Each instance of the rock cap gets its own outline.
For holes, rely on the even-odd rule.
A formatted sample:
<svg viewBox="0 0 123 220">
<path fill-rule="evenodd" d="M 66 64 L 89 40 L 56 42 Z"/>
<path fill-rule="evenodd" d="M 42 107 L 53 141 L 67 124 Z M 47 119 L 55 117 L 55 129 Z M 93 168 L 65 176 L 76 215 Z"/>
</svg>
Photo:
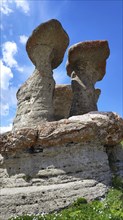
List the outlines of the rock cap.
<svg viewBox="0 0 123 220">
<path fill-rule="evenodd" d="M 32 34 L 29 38 L 26 45 L 26 49 L 29 57 L 34 65 L 36 65 L 35 56 L 33 56 L 33 53 L 36 47 L 38 52 L 38 49 L 41 55 L 41 47 L 45 46 L 49 48 L 51 52 L 50 59 L 51 57 L 51 65 L 52 69 L 54 69 L 61 64 L 65 51 L 68 46 L 69 42 L 69 38 L 68 35 L 63 28 L 61 24 L 58 20 L 54 19 L 52 19 L 48 21 L 39 25 L 32 33 Z M 44 54 L 42 51 L 42 56 L 44 56 Z"/>
<path fill-rule="evenodd" d="M 100 68 L 104 70 L 100 72 L 102 72 L 105 73 L 105 69 L 106 59 L 109 57 L 110 51 L 108 44 L 108 41 L 104 40 L 98 40 L 94 41 L 90 41 L 80 42 L 70 47 L 68 52 L 68 56 L 67 71 L 68 75 L 70 76 L 74 68 L 74 66 L 78 65 L 82 62 L 91 62 L 95 64 L 96 64 L 97 68 Z M 99 75 L 98 80 L 100 80 L 104 77 L 101 75 Z"/>
</svg>

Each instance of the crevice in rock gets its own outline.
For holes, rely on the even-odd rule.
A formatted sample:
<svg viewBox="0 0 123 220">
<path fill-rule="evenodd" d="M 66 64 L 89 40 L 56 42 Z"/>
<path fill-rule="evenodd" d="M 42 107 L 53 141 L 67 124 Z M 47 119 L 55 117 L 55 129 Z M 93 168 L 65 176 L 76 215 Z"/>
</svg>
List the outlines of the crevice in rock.
<svg viewBox="0 0 123 220">
<path fill-rule="evenodd" d="M 109 165 L 111 170 L 112 176 L 118 176 L 123 177 L 123 148 L 121 144 L 120 144 L 116 146 L 111 146 L 105 145 L 106 151 L 108 157 Z"/>
</svg>

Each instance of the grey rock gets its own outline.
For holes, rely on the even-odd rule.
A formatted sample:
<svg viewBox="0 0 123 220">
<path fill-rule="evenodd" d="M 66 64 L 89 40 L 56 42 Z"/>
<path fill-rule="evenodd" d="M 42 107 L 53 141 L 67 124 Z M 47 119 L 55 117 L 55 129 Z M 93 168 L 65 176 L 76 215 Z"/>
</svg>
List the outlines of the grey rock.
<svg viewBox="0 0 123 220">
<path fill-rule="evenodd" d="M 58 184 L 47 186 L 37 186 L 13 188 L 3 189 L 1 191 L 1 195 L 2 199 L 0 208 L 1 214 L 1 219 L 7 220 L 9 218 L 15 216 L 17 216 L 29 214 L 37 214 L 46 213 L 57 210 L 66 207 L 71 204 L 70 203 L 75 201 L 78 197 L 79 196 L 83 195 L 88 201 L 94 198 L 96 198 L 100 197 L 106 193 L 107 189 L 105 185 L 96 181 L 92 180 L 85 180 L 87 181 L 69 182 L 71 183 L 62 184 Z"/>
<path fill-rule="evenodd" d="M 32 126 L 37 125 L 42 121 L 54 121 L 53 95 L 55 87 L 55 82 L 53 78 L 53 69 L 57 67 L 62 62 L 64 54 L 69 43 L 69 38 L 67 34 L 62 27 L 59 21 L 53 19 L 49 21 L 42 24 L 35 29 L 32 34 L 29 38 L 26 45 L 26 49 L 29 57 L 35 66 L 36 68 L 33 74 L 25 83 L 19 90 L 17 94 L 18 103 L 18 107 L 16 116 L 13 124 L 13 128 L 30 127 L 34 127 Z"/>
<path fill-rule="evenodd" d="M 116 177 L 117 176 L 121 177 L 122 179 L 123 177 L 123 145 L 121 144 L 117 144 L 119 145 L 107 147 L 107 151 L 109 163 L 112 174 L 112 175 Z"/>
<path fill-rule="evenodd" d="M 52 75 L 47 76 L 43 77 L 41 76 L 39 71 L 36 69 L 32 75 L 20 88 L 17 93 L 17 101 L 18 99 L 17 107 L 17 111 L 16 116 L 13 123 L 13 129 L 17 128 L 32 127 L 41 123 L 41 121 L 52 121 L 54 118 L 53 98 L 53 93 L 55 85 L 55 82 L 52 76 Z"/>
<path fill-rule="evenodd" d="M 109 112 L 92 112 L 81 116 L 73 116 L 67 119 L 63 119 L 59 121 L 51 122 L 45 122 L 34 128 L 16 129 L 1 135 L 0 146 L 0 150 L 1 154 L 0 159 L 0 176 L 1 198 L 1 204 L 0 208 L 1 214 L 1 219 L 5 220 L 12 216 L 27 214 L 34 214 L 53 211 L 66 207 L 79 197 L 85 197 L 88 201 L 103 196 L 107 191 L 110 186 L 112 175 L 112 168 L 110 165 L 110 159 L 112 154 L 116 161 L 119 160 L 121 165 L 123 161 L 122 155 L 123 149 L 118 147 L 118 143 L 123 139 L 123 119 L 118 116 L 117 114 Z M 120 165 L 120 173 L 122 173 L 122 168 Z M 113 164 L 115 167 L 116 163 Z"/>
<path fill-rule="evenodd" d="M 55 120 L 59 120 L 61 119 L 68 118 L 69 116 L 71 106 L 73 95 L 71 85 L 57 85 L 56 84 L 53 98 L 54 112 Z"/>
<path fill-rule="evenodd" d="M 70 116 L 77 115 L 79 115 L 87 113 L 91 111 L 97 111 L 97 102 L 101 91 L 98 89 L 95 90 L 94 86 L 96 82 L 102 80 L 105 74 L 106 63 L 106 59 L 108 58 L 110 51 L 109 52 L 108 42 L 106 41 L 89 41 L 87 42 L 82 42 L 74 45 L 69 49 L 68 54 L 68 60 L 67 67 L 66 65 L 68 75 L 71 76 L 72 83 L 73 97 L 72 105 L 71 107 Z"/>
<path fill-rule="evenodd" d="M 59 21 L 55 19 L 52 19 L 48 21 L 44 23 L 43 23 L 37 27 L 29 38 L 26 45 L 26 49 L 29 57 L 38 70 L 43 71 L 46 69 L 42 69 L 42 64 L 43 66 L 43 67 L 48 65 L 47 63 L 51 64 L 50 65 L 50 68 L 53 69 L 57 68 L 61 63 L 63 59 L 65 51 L 68 46 L 69 42 L 69 38 L 68 35 L 64 29 Z M 46 55 L 46 60 L 45 58 Z"/>
<path fill-rule="evenodd" d="M 47 77 L 42 78 L 37 70 L 35 70 L 33 74 L 20 88 L 17 93 L 18 105 L 16 116 L 14 120 L 14 128 L 34 127 L 36 125 L 40 125 L 42 121 L 44 122 L 48 120 L 49 121 L 53 120 L 52 119 L 52 115 L 54 118 L 54 120 L 58 120 L 66 118 L 70 117 L 69 116 L 72 101 L 73 93 L 72 95 L 72 90 L 70 85 L 56 85 L 54 91 L 53 98 L 52 95 L 52 91 L 54 87 L 53 85 L 52 78 L 48 78 L 49 82 L 51 80 L 52 83 L 48 84 L 47 85 Z M 49 95 L 46 100 L 46 90 L 48 91 Z"/>
<path fill-rule="evenodd" d="M 32 147 L 40 146 L 44 147 L 59 146 L 70 143 L 84 143 L 97 142 L 103 145 L 110 146 L 114 146 L 118 144 L 122 141 L 123 137 L 123 119 L 119 117 L 116 113 L 108 112 L 92 112 L 79 116 L 73 116 L 67 119 L 63 119 L 58 121 L 50 122 L 42 122 L 40 125 L 33 128 L 16 129 L 1 135 L 0 146 L 0 152 L 7 153 L 20 151 L 25 148 L 29 149 L 32 145 Z"/>
</svg>

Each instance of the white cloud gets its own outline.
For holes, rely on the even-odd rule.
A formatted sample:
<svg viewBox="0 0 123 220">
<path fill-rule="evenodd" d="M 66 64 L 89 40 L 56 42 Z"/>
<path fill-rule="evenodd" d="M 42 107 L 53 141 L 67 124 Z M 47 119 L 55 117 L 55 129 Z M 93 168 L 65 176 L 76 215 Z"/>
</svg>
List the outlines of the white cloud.
<svg viewBox="0 0 123 220">
<path fill-rule="evenodd" d="M 1 89 L 0 100 L 1 98 L 1 106 L 0 110 L 1 118 L 1 123 L 4 124 L 4 121 L 6 116 L 9 117 L 7 116 L 11 115 L 9 116 L 13 118 L 13 115 L 15 115 L 16 106 L 17 104 L 16 93 L 18 89 L 17 87 L 9 87 L 9 88 L 5 90 L 3 89 Z M 12 120 L 13 122 L 13 119 Z"/>
<path fill-rule="evenodd" d="M 28 37 L 24 35 L 22 35 L 18 38 L 20 38 L 20 43 L 25 44 L 26 44 Z"/>
<path fill-rule="evenodd" d="M 5 90 L 2 89 L 1 92 L 0 96 L 1 94 L 1 99 L 2 103 L 0 104 L 5 104 L 3 105 L 7 104 L 11 107 L 14 108 L 16 106 L 17 102 L 16 97 L 16 93 L 18 89 L 17 87 L 12 87 L 12 86 L 7 89 Z"/>
<path fill-rule="evenodd" d="M 21 8 L 24 13 L 28 14 L 29 10 L 30 10 L 28 1 L 24 0 L 14 0 L 17 8 Z"/>
<path fill-rule="evenodd" d="M 23 68 L 21 66 L 20 68 L 15 58 L 13 57 L 17 54 L 18 50 L 17 45 L 15 42 L 8 41 L 6 42 L 2 45 L 2 56 L 3 54 L 2 62 L 5 63 L 6 67 L 12 68 L 16 68 L 19 72 L 23 72 Z"/>
<path fill-rule="evenodd" d="M 9 15 L 14 12 L 13 7 L 15 3 L 16 8 L 18 8 L 22 10 L 25 14 L 28 14 L 30 9 L 29 4 L 30 3 L 26 0 L 3 0 L 1 1 L 0 2 L 0 9 L 1 13 L 5 15 Z"/>
<path fill-rule="evenodd" d="M 14 11 L 9 7 L 9 1 L 7 0 L 2 1 L 4 0 L 0 1 L 0 10 L 2 14 L 7 15 L 8 15 Z"/>
<path fill-rule="evenodd" d="M 12 42 L 8 41 L 4 43 L 2 47 L 3 60 L 7 66 L 11 68 L 13 67 L 17 67 L 17 62 L 14 57 L 17 52 L 17 46 L 15 42 Z"/>
<path fill-rule="evenodd" d="M 9 114 L 9 104 L 8 103 L 2 104 L 4 103 L 1 103 L 1 107 L 0 112 L 1 112 L 1 116 L 5 116 Z"/>
<path fill-rule="evenodd" d="M 8 131 L 11 131 L 12 129 L 12 124 L 10 124 L 7 126 L 0 127 L 0 133 L 4 133 Z"/>
<path fill-rule="evenodd" d="M 23 69 L 19 67 L 17 62 L 14 57 L 16 54 L 18 50 L 17 51 L 17 46 L 15 42 L 6 41 L 2 46 L 2 58 L 0 61 L 0 77 L 1 89 L 0 93 L 1 105 L 1 115 L 3 116 L 7 116 L 10 112 L 10 107 L 11 109 L 15 108 L 16 104 L 16 94 L 17 88 L 12 86 L 10 83 L 11 83 L 11 78 L 12 80 L 13 76 L 12 68 L 16 68 L 19 71 L 23 71 Z"/>
<path fill-rule="evenodd" d="M 9 85 L 9 81 L 13 78 L 13 74 L 10 68 L 4 65 L 2 60 L 0 60 L 0 69 L 1 69 L 0 73 L 0 77 L 1 89 L 8 89 Z"/>
</svg>

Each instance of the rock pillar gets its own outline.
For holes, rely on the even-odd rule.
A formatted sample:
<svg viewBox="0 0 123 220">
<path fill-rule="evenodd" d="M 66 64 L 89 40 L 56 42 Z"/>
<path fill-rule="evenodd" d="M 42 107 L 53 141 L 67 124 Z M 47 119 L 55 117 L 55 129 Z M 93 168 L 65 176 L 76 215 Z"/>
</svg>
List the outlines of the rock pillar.
<svg viewBox="0 0 123 220">
<path fill-rule="evenodd" d="M 55 82 L 53 78 L 53 72 L 52 70 L 59 66 L 62 61 L 67 47 L 69 43 L 69 38 L 67 34 L 64 30 L 59 21 L 53 19 L 49 21 L 42 24 L 35 29 L 32 34 L 29 38 L 26 45 L 26 49 L 29 57 L 35 66 L 35 70 L 33 74 L 21 87 L 17 93 L 18 107 L 16 117 L 13 124 L 13 128 L 28 127 L 33 127 L 39 125 L 43 121 L 54 121 L 53 95 L 55 87 Z"/>
<path fill-rule="evenodd" d="M 67 74 L 71 77 L 72 82 L 73 98 L 72 104 L 70 112 L 70 116 L 75 115 L 79 115 L 87 113 L 91 111 L 97 111 L 97 102 L 101 91 L 99 89 L 95 89 L 95 86 L 94 88 L 96 82 L 102 80 L 103 76 L 105 75 L 106 59 L 107 59 L 109 55 L 109 51 L 108 42 L 106 41 L 90 41 L 88 42 L 84 42 L 73 45 L 69 50 L 68 53 Z"/>
</svg>

